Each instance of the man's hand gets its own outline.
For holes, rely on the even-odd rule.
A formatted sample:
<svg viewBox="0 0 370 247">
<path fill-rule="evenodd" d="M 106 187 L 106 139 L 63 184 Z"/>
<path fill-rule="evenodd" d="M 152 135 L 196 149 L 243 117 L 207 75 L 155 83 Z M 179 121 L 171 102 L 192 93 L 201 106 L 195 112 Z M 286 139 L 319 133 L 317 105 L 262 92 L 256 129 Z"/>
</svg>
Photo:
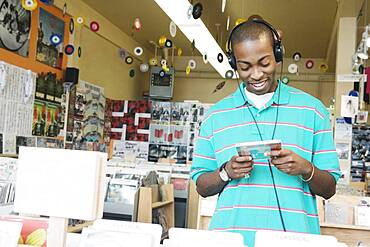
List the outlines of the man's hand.
<svg viewBox="0 0 370 247">
<path fill-rule="evenodd" d="M 312 172 L 313 166 L 311 163 L 294 152 L 290 150 L 286 149 L 281 149 L 283 150 L 274 150 L 266 154 L 267 155 L 271 156 L 271 163 L 275 165 L 275 167 L 281 171 L 290 175 L 301 175 L 304 177 L 309 177 Z"/>
<path fill-rule="evenodd" d="M 242 156 L 233 156 L 228 162 L 225 167 L 226 171 L 228 175 L 231 179 L 239 179 L 245 177 L 245 176 L 250 174 L 253 168 L 253 161 L 251 156 L 249 155 L 244 155 Z"/>
</svg>

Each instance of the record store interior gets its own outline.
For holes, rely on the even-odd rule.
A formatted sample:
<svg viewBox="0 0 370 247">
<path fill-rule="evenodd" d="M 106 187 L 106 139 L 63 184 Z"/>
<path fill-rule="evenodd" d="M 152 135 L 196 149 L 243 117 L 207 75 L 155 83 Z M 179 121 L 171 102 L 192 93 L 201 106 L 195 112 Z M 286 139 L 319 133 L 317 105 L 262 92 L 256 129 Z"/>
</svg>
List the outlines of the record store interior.
<svg viewBox="0 0 370 247">
<path fill-rule="evenodd" d="M 124 246 L 161 247 L 217 246 L 242 247 L 289 246 L 370 247 L 370 84 L 366 81 L 370 73 L 370 0 L 47 0 L 0 0 L 0 247 L 38 246 L 45 247 L 117 247 Z"/>
</svg>

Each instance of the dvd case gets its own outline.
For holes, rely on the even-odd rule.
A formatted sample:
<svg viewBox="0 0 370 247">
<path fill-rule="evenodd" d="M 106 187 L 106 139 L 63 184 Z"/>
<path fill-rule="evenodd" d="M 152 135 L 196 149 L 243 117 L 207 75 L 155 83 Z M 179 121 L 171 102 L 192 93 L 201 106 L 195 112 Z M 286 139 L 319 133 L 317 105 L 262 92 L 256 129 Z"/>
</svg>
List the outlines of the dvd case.
<svg viewBox="0 0 370 247">
<path fill-rule="evenodd" d="M 265 140 L 267 141 L 246 142 L 236 144 L 236 148 L 239 156 L 248 155 L 250 154 L 254 160 L 259 159 L 267 159 L 270 157 L 265 155 L 266 152 L 269 152 L 273 150 L 281 150 L 281 140 Z"/>
</svg>

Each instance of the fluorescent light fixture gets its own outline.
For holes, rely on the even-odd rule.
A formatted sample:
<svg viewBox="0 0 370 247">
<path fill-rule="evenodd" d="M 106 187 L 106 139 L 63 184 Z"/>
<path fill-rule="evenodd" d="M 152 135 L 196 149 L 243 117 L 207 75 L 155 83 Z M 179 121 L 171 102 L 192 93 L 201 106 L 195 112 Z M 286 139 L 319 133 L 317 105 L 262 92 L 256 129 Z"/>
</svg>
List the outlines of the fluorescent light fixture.
<svg viewBox="0 0 370 247">
<path fill-rule="evenodd" d="M 226 56 L 201 19 L 194 19 L 191 15 L 188 15 L 189 9 L 192 5 L 190 4 L 188 0 L 154 0 L 159 6 L 169 17 L 178 27 L 184 34 L 188 39 L 191 43 L 195 39 L 195 46 L 202 55 L 207 54 L 208 60 L 215 70 L 224 78 L 228 70 L 233 70 L 229 64 Z M 217 57 L 220 52 L 224 58 L 221 64 L 217 59 Z"/>
</svg>

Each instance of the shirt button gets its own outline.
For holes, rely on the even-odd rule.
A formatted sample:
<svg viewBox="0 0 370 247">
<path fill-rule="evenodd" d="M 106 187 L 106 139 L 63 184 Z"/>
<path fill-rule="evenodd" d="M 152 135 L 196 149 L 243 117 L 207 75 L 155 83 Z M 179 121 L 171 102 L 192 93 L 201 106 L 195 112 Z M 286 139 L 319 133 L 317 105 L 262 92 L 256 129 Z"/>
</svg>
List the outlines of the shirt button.
<svg viewBox="0 0 370 247">
<path fill-rule="evenodd" d="M 256 116 L 256 117 L 260 117 L 260 116 L 259 112 Z"/>
</svg>

